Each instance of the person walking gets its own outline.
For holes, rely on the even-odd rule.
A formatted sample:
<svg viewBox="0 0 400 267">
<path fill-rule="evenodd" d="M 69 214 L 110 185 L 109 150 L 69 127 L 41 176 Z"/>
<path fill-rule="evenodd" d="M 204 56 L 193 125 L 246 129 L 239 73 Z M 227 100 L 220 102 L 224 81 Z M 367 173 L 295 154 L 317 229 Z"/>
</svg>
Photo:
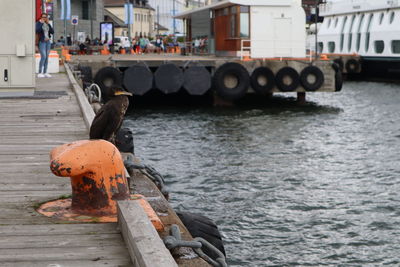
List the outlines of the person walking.
<svg viewBox="0 0 400 267">
<path fill-rule="evenodd" d="M 49 23 L 48 16 L 46 13 L 43 13 L 40 20 L 36 23 L 35 31 L 37 35 L 38 39 L 38 46 L 41 58 L 40 60 L 38 78 L 42 78 L 45 77 L 50 78 L 51 76 L 47 71 L 48 63 L 48 59 L 51 46 L 51 40 L 50 42 L 51 35 L 55 34 L 53 29 Z"/>
</svg>

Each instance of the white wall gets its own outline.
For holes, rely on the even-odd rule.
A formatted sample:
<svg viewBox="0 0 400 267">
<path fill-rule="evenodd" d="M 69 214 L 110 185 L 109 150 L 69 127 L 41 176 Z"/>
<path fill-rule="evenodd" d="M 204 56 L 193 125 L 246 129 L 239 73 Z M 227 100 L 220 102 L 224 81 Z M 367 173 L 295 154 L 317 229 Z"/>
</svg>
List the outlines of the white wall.
<svg viewBox="0 0 400 267">
<path fill-rule="evenodd" d="M 291 57 L 306 57 L 306 44 L 305 13 L 302 7 L 294 3 L 293 5 L 288 7 L 252 6 L 250 10 L 251 24 L 251 57 L 254 58 Z"/>
</svg>

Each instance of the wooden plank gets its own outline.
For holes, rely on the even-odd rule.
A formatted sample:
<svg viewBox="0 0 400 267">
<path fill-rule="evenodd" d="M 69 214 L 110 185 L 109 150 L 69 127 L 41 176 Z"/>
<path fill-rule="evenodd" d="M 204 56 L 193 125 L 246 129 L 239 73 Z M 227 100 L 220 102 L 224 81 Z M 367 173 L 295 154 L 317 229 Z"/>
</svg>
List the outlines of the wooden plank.
<svg viewBox="0 0 400 267">
<path fill-rule="evenodd" d="M 77 235 L 79 234 L 71 235 L 60 235 L 22 236 L 3 236 L 0 240 L 0 249 L 11 249 L 40 248 L 57 248 L 84 247 L 91 247 L 94 243 L 97 246 L 124 246 L 124 242 L 120 233 L 112 234 L 108 234 L 98 233 L 95 235 Z"/>
<path fill-rule="evenodd" d="M 92 260 L 67 260 L 65 259 L 49 261 L 31 261 L 9 262 L 1 262 L 1 267 L 44 267 L 48 266 L 59 267 L 109 267 L 115 266 L 122 267 L 132 267 L 132 263 L 130 259 L 123 258 L 117 259 L 103 259 L 95 258 Z"/>
<path fill-rule="evenodd" d="M 133 262 L 137 261 L 139 266 L 144 267 L 153 267 L 156 262 L 158 267 L 176 267 L 178 266 L 160 238 L 157 232 L 151 223 L 143 209 L 136 201 L 118 201 L 118 222 L 122 232 L 125 241 L 128 247 L 129 253 Z"/>
<path fill-rule="evenodd" d="M 95 235 L 100 233 L 105 234 L 115 234 L 120 232 L 117 228 L 117 223 L 107 223 L 91 224 L 88 223 L 84 224 L 72 224 L 64 225 L 66 224 L 43 225 L 14 225 L 0 226 L 0 237 L 12 235 L 13 236 L 22 236 L 59 235 L 73 235 L 77 234 L 82 235 Z"/>
<path fill-rule="evenodd" d="M 30 261 L 38 261 L 61 260 L 65 259 L 74 260 L 85 260 L 108 259 L 116 259 L 129 257 L 127 250 L 123 247 L 119 246 L 97 246 L 94 244 L 90 247 L 84 247 L 74 248 L 72 247 L 67 249 L 63 248 L 53 248 L 49 247 L 43 248 L 12 249 L 0 249 L 0 262 L 5 261 L 13 262 Z"/>
<path fill-rule="evenodd" d="M 51 190 L 59 191 L 69 191 L 71 190 L 71 186 L 69 182 L 67 183 L 38 183 L 40 184 L 34 183 L 29 184 L 23 183 L 25 184 L 5 183 L 1 183 L 0 181 L 0 194 L 6 191 L 53 191 Z"/>
</svg>

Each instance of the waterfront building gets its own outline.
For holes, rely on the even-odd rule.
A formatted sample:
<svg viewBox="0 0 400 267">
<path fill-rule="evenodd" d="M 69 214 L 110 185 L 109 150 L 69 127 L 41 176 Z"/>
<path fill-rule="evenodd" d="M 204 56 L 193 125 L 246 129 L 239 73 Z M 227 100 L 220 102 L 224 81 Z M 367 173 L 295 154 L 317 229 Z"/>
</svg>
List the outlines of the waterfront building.
<svg viewBox="0 0 400 267">
<path fill-rule="evenodd" d="M 148 1 L 144 0 L 133 0 L 133 23 L 131 26 L 131 36 L 134 37 L 144 36 L 145 37 L 155 37 L 154 25 L 155 21 L 155 10 L 149 5 Z M 124 23 L 125 19 L 125 11 L 124 4 L 127 2 L 124 0 L 104 0 L 105 16 L 105 20 L 114 22 L 115 31 L 114 34 L 116 36 L 128 36 L 128 26 Z"/>
<path fill-rule="evenodd" d="M 75 27 L 71 22 L 71 18 L 66 20 L 61 19 L 61 0 L 46 0 L 46 12 L 49 13 L 50 19 L 53 24 L 55 32 L 54 37 L 54 41 L 57 41 L 61 36 L 65 37 L 64 28 L 67 36 L 68 36 L 73 40 L 78 40 L 78 35 L 80 40 L 84 39 L 88 37 L 92 39 L 100 36 L 100 22 L 102 22 L 104 18 L 104 4 L 103 0 L 70 0 L 71 4 L 71 16 L 78 16 L 78 23 Z"/>
</svg>

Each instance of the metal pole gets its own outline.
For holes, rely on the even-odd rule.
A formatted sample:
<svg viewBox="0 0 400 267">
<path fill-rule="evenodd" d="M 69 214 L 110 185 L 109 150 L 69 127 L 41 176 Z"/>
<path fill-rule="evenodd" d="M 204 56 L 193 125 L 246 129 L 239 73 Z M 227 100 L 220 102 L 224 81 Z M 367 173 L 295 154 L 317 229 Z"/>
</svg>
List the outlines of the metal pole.
<svg viewBox="0 0 400 267">
<path fill-rule="evenodd" d="M 173 34 L 175 35 L 176 30 L 176 26 L 175 13 L 175 0 L 173 0 L 173 13 L 172 11 L 173 15 Z"/>
<path fill-rule="evenodd" d="M 157 35 L 159 35 L 159 29 L 160 25 L 159 22 L 160 24 L 159 19 L 159 5 L 157 5 Z"/>
<path fill-rule="evenodd" d="M 318 30 L 317 24 L 318 22 L 318 1 L 320 0 L 315 0 L 315 60 L 318 60 L 318 34 L 317 36 Z"/>
<path fill-rule="evenodd" d="M 60 0 L 64 2 L 64 30 L 65 46 L 69 45 L 67 43 L 67 27 L 66 12 L 66 1 L 64 0 Z"/>
<path fill-rule="evenodd" d="M 91 19 L 90 23 L 91 23 L 90 25 L 91 38 L 92 42 L 94 38 L 93 31 L 93 0 L 91 0 L 90 3 L 90 21 Z"/>
<path fill-rule="evenodd" d="M 128 5 L 127 15 L 128 29 L 128 39 L 130 43 L 131 41 L 131 28 L 130 19 L 131 21 L 130 14 L 130 1 L 128 0 L 126 1 Z"/>
</svg>

